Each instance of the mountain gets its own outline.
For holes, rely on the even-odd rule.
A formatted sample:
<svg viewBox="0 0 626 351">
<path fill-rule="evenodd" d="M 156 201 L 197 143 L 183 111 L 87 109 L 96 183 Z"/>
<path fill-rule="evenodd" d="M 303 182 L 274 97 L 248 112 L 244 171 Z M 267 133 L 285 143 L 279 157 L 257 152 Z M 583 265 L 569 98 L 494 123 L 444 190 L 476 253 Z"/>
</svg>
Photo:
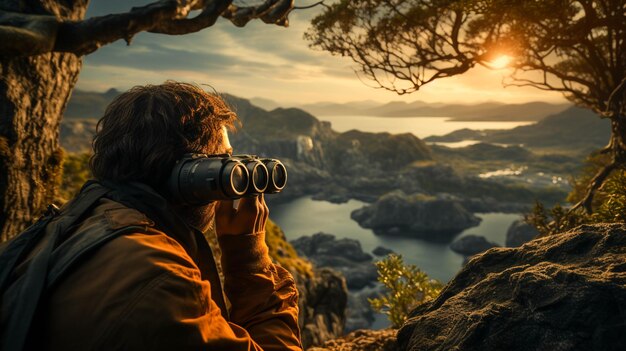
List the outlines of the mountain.
<svg viewBox="0 0 626 351">
<path fill-rule="evenodd" d="M 424 139 L 429 142 L 455 142 L 463 140 L 476 140 L 484 142 L 505 144 L 522 145 L 533 148 L 566 148 L 571 151 L 580 150 L 584 151 L 597 149 L 607 144 L 610 136 L 611 130 L 609 121 L 600 118 L 591 110 L 575 107 L 571 107 L 564 111 L 550 116 L 538 122 L 530 125 L 517 127 L 509 130 L 488 130 L 482 131 L 467 129 L 459 130 L 443 136 L 433 136 Z"/>
<path fill-rule="evenodd" d="M 299 105 L 301 109 L 318 116 L 329 115 L 337 116 L 348 115 L 355 115 L 385 117 L 449 117 L 457 121 L 538 121 L 548 116 L 562 111 L 568 108 L 570 104 L 554 104 L 542 102 L 532 102 L 517 104 L 507 104 L 495 102 L 489 102 L 474 104 L 456 104 L 428 103 L 421 101 L 409 102 L 395 101 L 384 104 L 379 104 L 369 101 L 363 102 L 339 103 L 322 103 Z"/>
<path fill-rule="evenodd" d="M 250 99 L 249 100 L 252 104 L 269 111 L 277 108 L 281 106 L 279 103 L 273 100 L 259 97 L 255 97 Z"/>
<path fill-rule="evenodd" d="M 102 117 L 106 108 L 113 98 L 121 93 L 117 90 L 112 88 L 103 93 L 97 92 L 84 91 L 76 89 L 72 92 L 67 108 L 63 117 L 67 119 L 82 118 L 98 118 Z"/>
<path fill-rule="evenodd" d="M 359 101 L 344 103 L 327 102 L 309 103 L 311 104 L 298 105 L 298 107 L 314 115 L 320 116 L 325 115 L 365 115 L 367 110 L 378 107 L 382 104 L 371 100 L 365 100 L 363 101 Z"/>
</svg>

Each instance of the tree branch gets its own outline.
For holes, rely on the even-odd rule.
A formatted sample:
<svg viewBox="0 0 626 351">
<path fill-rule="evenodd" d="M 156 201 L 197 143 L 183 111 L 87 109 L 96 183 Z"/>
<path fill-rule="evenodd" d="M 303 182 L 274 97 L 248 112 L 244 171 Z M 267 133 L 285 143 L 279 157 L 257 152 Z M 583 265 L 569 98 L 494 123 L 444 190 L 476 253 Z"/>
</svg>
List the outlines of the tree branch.
<svg viewBox="0 0 626 351">
<path fill-rule="evenodd" d="M 251 20 L 258 18 L 265 22 L 284 26 L 288 25 L 288 14 L 293 8 L 293 0 L 267 0 L 256 6 L 239 7 L 232 4 L 232 0 L 201 0 L 193 1 L 171 0 L 162 0 L 140 7 L 131 8 L 130 12 L 96 17 L 81 21 L 63 21 L 52 16 L 31 15 L 0 10 L 0 56 L 29 56 L 52 52 L 68 52 L 80 55 L 91 53 L 100 47 L 123 38 L 129 43 L 133 36 L 141 31 L 174 35 L 180 35 L 195 32 L 214 25 L 219 16 L 225 17 L 237 26 L 243 26 Z M 192 18 L 186 18 L 192 10 L 201 10 L 200 14 Z"/>
<path fill-rule="evenodd" d="M 593 178 L 590 182 L 586 190 L 584 197 L 569 210 L 569 214 L 573 212 L 580 208 L 584 208 L 587 213 L 591 215 L 593 208 L 592 210 L 593 199 L 596 192 L 612 172 L 619 167 L 618 163 L 614 158 L 611 163 L 601 168 Z"/>
</svg>

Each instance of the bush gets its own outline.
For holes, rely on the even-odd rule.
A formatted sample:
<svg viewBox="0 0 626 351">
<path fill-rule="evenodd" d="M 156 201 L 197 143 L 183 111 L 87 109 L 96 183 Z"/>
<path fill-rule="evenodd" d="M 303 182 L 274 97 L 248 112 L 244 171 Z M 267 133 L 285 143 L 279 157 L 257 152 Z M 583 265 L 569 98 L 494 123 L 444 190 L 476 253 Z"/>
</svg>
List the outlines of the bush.
<svg viewBox="0 0 626 351">
<path fill-rule="evenodd" d="M 532 212 L 525 216 L 526 222 L 536 227 L 541 236 L 550 235 L 565 232 L 582 224 L 605 223 L 626 222 L 626 169 L 617 169 L 609 176 L 603 185 L 596 193 L 593 200 L 594 213 L 588 214 L 582 209 L 575 211 L 570 211 L 566 208 L 558 205 L 548 211 L 540 202 L 536 204 Z M 573 189 L 566 200 L 572 204 L 577 203 L 585 194 L 587 185 L 600 168 L 610 161 L 605 155 L 592 155 L 587 159 L 586 164 L 580 176 L 571 180 Z"/>
<path fill-rule="evenodd" d="M 403 261 L 402 256 L 391 254 L 381 261 L 376 263 L 378 270 L 378 279 L 388 290 L 387 294 L 379 298 L 369 299 L 370 304 L 376 312 L 387 314 L 391 323 L 394 328 L 399 328 L 406 320 L 411 310 L 420 305 L 436 297 L 440 293 L 442 286 L 438 281 L 431 279 L 423 272 L 414 265 L 405 265 Z"/>
<path fill-rule="evenodd" d="M 59 203 L 63 203 L 73 198 L 78 193 L 85 182 L 92 177 L 89 167 L 89 163 L 90 153 L 66 153 L 63 158 L 61 183 L 57 200 Z"/>
</svg>

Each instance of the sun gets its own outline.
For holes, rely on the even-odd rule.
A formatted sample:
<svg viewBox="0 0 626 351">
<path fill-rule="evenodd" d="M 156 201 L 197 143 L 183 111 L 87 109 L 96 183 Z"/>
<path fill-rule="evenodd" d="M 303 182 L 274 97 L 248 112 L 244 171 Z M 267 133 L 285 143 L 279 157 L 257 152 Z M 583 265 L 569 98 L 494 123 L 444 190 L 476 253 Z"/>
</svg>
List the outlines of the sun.
<svg viewBox="0 0 626 351">
<path fill-rule="evenodd" d="M 500 55 L 493 60 L 488 62 L 489 67 L 495 69 L 503 69 L 507 67 L 512 60 L 512 57 L 511 57 L 507 55 Z"/>
</svg>

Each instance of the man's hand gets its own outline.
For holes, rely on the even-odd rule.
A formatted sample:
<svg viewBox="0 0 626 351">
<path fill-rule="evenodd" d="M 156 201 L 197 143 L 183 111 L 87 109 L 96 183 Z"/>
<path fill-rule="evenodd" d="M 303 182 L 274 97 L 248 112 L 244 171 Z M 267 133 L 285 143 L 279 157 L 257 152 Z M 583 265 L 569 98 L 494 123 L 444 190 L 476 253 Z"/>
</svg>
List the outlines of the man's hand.
<svg viewBox="0 0 626 351">
<path fill-rule="evenodd" d="M 216 208 L 215 223 L 216 221 L 216 231 L 218 236 L 229 235 L 238 235 L 258 233 L 265 230 L 265 224 L 269 214 L 269 210 L 262 195 L 249 198 L 242 198 L 237 209 L 233 209 L 233 201 L 229 200 L 219 201 Z"/>
</svg>

